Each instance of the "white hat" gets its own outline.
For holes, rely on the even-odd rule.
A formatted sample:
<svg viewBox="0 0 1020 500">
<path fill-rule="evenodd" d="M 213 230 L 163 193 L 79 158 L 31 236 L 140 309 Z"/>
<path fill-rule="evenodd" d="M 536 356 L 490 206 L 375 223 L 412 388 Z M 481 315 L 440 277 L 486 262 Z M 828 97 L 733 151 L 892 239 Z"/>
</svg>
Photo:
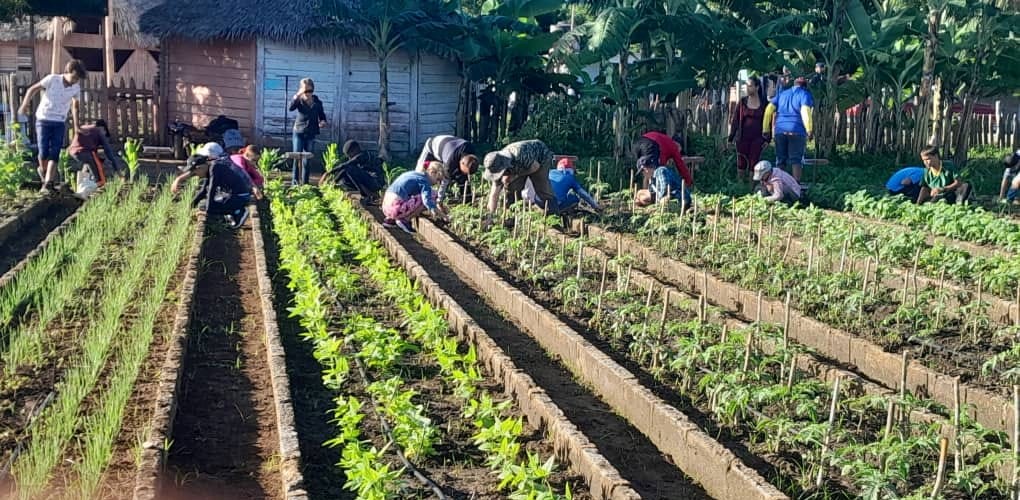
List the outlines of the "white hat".
<svg viewBox="0 0 1020 500">
<path fill-rule="evenodd" d="M 769 161 L 762 160 L 754 166 L 753 173 L 753 181 L 760 181 L 764 175 L 770 173 L 773 167 Z"/>
<path fill-rule="evenodd" d="M 223 157 L 225 153 L 223 147 L 215 142 L 208 142 L 200 147 L 196 152 L 196 154 L 204 156 L 211 158 L 218 158 Z"/>
</svg>

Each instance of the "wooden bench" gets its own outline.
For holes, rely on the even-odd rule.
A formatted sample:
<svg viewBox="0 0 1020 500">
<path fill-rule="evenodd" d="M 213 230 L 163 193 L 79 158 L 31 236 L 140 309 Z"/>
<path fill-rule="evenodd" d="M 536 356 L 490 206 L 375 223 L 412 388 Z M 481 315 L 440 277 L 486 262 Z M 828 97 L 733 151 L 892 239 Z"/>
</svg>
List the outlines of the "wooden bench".
<svg viewBox="0 0 1020 500">
<path fill-rule="evenodd" d="M 311 159 L 314 155 L 310 152 L 288 152 L 284 154 L 284 158 L 291 161 L 292 167 L 296 167 L 298 174 L 297 178 L 298 182 L 303 178 L 304 172 L 304 168 L 306 168 L 305 161 L 301 161 Z"/>
<path fill-rule="evenodd" d="M 153 146 L 143 146 L 142 154 L 145 156 L 155 155 L 157 165 L 161 164 L 161 160 L 163 155 L 165 154 L 172 158 L 173 154 L 173 150 L 171 147 Z"/>
</svg>

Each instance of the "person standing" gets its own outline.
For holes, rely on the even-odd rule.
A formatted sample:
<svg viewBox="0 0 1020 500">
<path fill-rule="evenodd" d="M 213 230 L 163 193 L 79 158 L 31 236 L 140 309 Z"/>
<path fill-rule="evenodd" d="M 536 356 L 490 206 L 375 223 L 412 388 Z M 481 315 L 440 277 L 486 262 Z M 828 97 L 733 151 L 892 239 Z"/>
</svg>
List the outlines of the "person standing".
<svg viewBox="0 0 1020 500">
<path fill-rule="evenodd" d="M 666 166 L 669 160 L 673 160 L 676 169 L 688 188 L 694 186 L 694 180 L 682 157 L 680 145 L 667 135 L 659 132 L 649 131 L 635 141 L 633 148 L 635 158 L 639 160 L 646 156 L 654 156 L 656 161 L 656 166 Z M 648 189 L 653 172 L 638 166 L 638 170 L 645 174 L 642 185 L 642 189 Z"/>
<path fill-rule="evenodd" d="M 54 183 L 60 178 L 58 164 L 66 133 L 66 122 L 68 111 L 71 112 L 73 129 L 77 131 L 79 127 L 78 108 L 81 91 L 79 82 L 88 76 L 83 63 L 76 59 L 68 62 L 62 74 L 51 74 L 29 87 L 19 109 L 19 113 L 24 115 L 28 113 L 29 107 L 36 94 L 42 93 L 40 104 L 36 111 L 36 131 L 38 147 L 38 172 L 43 185 L 42 192 L 52 192 Z"/>
<path fill-rule="evenodd" d="M 806 88 L 807 80 L 801 76 L 794 81 L 794 86 L 779 93 L 766 108 L 763 129 L 774 136 L 777 159 L 775 166 L 779 168 L 788 168 L 794 179 L 800 181 L 802 173 L 802 164 L 808 140 L 813 139 L 812 114 L 814 102 L 811 92 Z"/>
<path fill-rule="evenodd" d="M 326 116 L 322 102 L 314 93 L 314 82 L 309 78 L 305 78 L 300 81 L 299 91 L 294 96 L 289 107 L 289 111 L 298 111 L 293 127 L 293 152 L 312 152 L 314 140 L 321 130 L 327 126 Z M 307 160 L 301 160 L 299 164 L 295 163 L 292 172 L 292 181 L 294 185 L 307 184 L 309 179 L 309 171 L 307 167 Z M 299 167 L 301 172 L 299 178 Z"/>
<path fill-rule="evenodd" d="M 751 76 L 746 83 L 747 95 L 740 100 L 732 116 L 728 142 L 736 144 L 738 178 L 744 180 L 748 178 L 748 172 L 752 166 L 758 163 L 762 151 L 766 142 L 766 137 L 763 133 L 763 124 L 766 102 L 764 96 L 764 89 L 759 78 Z"/>
<path fill-rule="evenodd" d="M 548 214 L 559 214 L 559 206 L 549 181 L 549 173 L 553 166 L 554 153 L 540 140 L 526 140 L 512 143 L 498 151 L 490 152 L 485 156 L 483 178 L 492 184 L 488 201 L 489 221 L 498 208 L 499 195 L 505 187 L 508 191 L 509 202 L 513 203 L 519 199 L 526 183 L 529 178 L 534 187 L 538 200 L 543 208 L 548 207 Z"/>
<path fill-rule="evenodd" d="M 470 176 L 478 171 L 479 165 L 478 159 L 475 155 L 473 145 L 466 140 L 450 135 L 440 135 L 429 138 L 426 142 L 416 164 L 416 169 L 423 172 L 429 162 L 436 161 L 443 163 L 446 169 L 446 176 L 439 188 L 438 201 L 443 202 L 452 183 L 456 183 L 460 189 L 461 197 L 470 189 Z"/>
</svg>

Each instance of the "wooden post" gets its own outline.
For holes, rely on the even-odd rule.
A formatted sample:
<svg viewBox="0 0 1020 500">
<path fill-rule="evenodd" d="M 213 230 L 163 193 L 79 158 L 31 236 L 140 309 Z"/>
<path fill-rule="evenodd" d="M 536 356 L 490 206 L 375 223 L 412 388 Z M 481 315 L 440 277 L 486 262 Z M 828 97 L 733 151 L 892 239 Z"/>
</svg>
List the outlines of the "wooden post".
<svg viewBox="0 0 1020 500">
<path fill-rule="evenodd" d="M 791 322 L 791 293 L 787 291 L 784 304 L 785 310 L 785 314 L 783 332 L 783 344 L 784 350 L 788 348 L 789 337 L 789 333 Z"/>
<path fill-rule="evenodd" d="M 115 66 L 113 42 L 114 34 L 113 7 L 112 0 L 108 0 L 107 14 L 104 18 L 103 22 L 104 52 L 104 68 L 105 82 L 107 87 L 113 86 L 113 79 L 115 71 Z M 162 75 L 163 79 L 167 76 Z"/>
<path fill-rule="evenodd" d="M 960 377 L 956 376 L 953 383 L 954 397 L 953 419 L 954 433 L 954 472 L 959 473 L 962 467 L 962 458 L 961 449 L 963 445 L 960 435 L 961 406 L 960 385 Z"/>
<path fill-rule="evenodd" d="M 816 479 L 816 487 L 821 488 L 824 477 L 825 469 L 824 464 L 826 456 L 829 452 L 831 437 L 834 429 L 836 413 L 837 413 L 839 392 L 841 379 L 837 377 L 834 382 L 832 395 L 830 403 L 830 409 L 828 422 L 828 426 L 825 433 L 821 455 L 821 462 Z"/>
<path fill-rule="evenodd" d="M 940 437 L 939 450 L 940 448 L 938 465 L 936 475 L 936 481 L 930 498 L 933 500 L 939 498 L 940 493 L 944 485 L 945 477 L 945 469 L 947 454 L 948 440 L 944 437 Z"/>
<path fill-rule="evenodd" d="M 601 273 L 601 279 L 599 293 L 597 300 L 597 310 L 594 319 L 596 325 L 599 330 L 601 330 L 601 319 L 603 296 L 605 292 L 606 279 L 608 267 L 608 258 L 604 255 L 603 258 Z"/>
<path fill-rule="evenodd" d="M 1020 385 L 1013 385 L 1013 415 L 1014 419 L 1013 426 L 1013 458 L 1014 462 L 1013 467 L 1013 475 L 1012 479 L 1013 493 L 1016 497 L 1020 497 Z"/>
<path fill-rule="evenodd" d="M 54 74 L 61 73 L 60 62 L 61 58 L 63 31 L 63 17 L 56 16 L 51 19 L 52 41 L 51 64 L 50 72 Z M 35 40 L 32 40 L 34 51 Z"/>
</svg>

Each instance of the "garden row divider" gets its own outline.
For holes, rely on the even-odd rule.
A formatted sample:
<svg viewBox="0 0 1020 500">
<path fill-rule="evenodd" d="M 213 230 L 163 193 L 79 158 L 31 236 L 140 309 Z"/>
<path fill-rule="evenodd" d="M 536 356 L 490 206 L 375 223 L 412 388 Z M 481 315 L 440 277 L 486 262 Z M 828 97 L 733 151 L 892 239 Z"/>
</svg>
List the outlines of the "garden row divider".
<svg viewBox="0 0 1020 500">
<path fill-rule="evenodd" d="M 925 236 L 925 242 L 930 245 L 940 243 L 949 247 L 954 247 L 974 254 L 988 257 L 997 256 L 1010 258 L 1014 257 L 1007 252 L 994 246 L 981 245 L 957 239 L 928 233 Z M 882 226 L 893 229 L 903 231 L 916 232 L 916 229 L 902 224 L 847 212 L 823 209 L 824 213 L 829 216 L 841 218 L 866 225 L 870 224 Z"/>
<path fill-rule="evenodd" d="M 662 255 L 628 235 L 609 231 L 594 225 L 575 220 L 573 230 L 584 230 L 588 235 L 603 239 L 608 253 L 614 253 L 618 247 L 644 263 L 646 270 L 693 294 L 704 294 L 707 300 L 748 319 L 755 318 L 757 311 L 757 293 L 720 279 L 706 271 L 696 269 L 674 259 Z M 887 352 L 872 342 L 808 317 L 791 307 L 788 337 L 837 362 L 856 367 L 859 373 L 891 389 L 900 387 L 903 361 L 901 354 Z M 1012 436 L 1014 419 L 1012 400 L 964 382 L 960 382 L 961 404 L 973 405 L 972 416 L 978 423 L 995 430 L 1007 432 Z M 955 378 L 935 371 L 914 360 L 910 360 L 907 369 L 907 389 L 916 394 L 928 397 L 948 407 L 953 407 Z M 786 311 L 784 302 L 762 297 L 761 320 L 770 323 L 784 324 Z"/>
<path fill-rule="evenodd" d="M 10 238 L 23 228 L 32 224 L 48 210 L 52 206 L 59 203 L 67 203 L 71 200 L 55 198 L 51 196 L 45 196 L 35 201 L 24 210 L 17 215 L 6 220 L 0 226 L 0 245 L 6 244 L 8 239 Z"/>
<path fill-rule="evenodd" d="M 840 368 L 807 353 L 795 353 L 797 368 L 811 376 L 827 383 L 833 383 L 838 379 L 856 384 L 867 394 L 885 396 L 898 394 L 898 392 L 870 380 L 857 373 Z M 637 286 L 646 289 L 650 286 L 667 291 L 670 304 L 675 307 L 682 308 L 684 299 L 697 300 L 696 296 L 661 281 L 653 276 L 634 268 L 630 268 L 629 281 Z M 941 434 L 949 439 L 950 450 L 955 450 L 956 444 L 954 437 L 955 430 L 948 418 L 927 411 L 914 409 L 909 417 L 912 422 L 941 423 L 940 430 Z M 746 328 L 750 326 L 749 322 L 731 316 L 727 316 L 715 321 L 708 319 L 707 321 L 727 326 L 732 331 Z M 768 354 L 773 354 L 779 347 L 766 336 L 756 336 L 755 341 L 759 349 Z M 611 259 L 610 255 L 597 247 L 588 245 L 584 247 L 585 257 L 598 260 Z M 996 476 L 1007 482 L 1011 481 L 1012 466 L 1004 464 L 996 469 Z M 552 238 L 570 241 L 571 237 L 553 229 L 547 229 L 547 235 Z M 617 268 L 618 273 L 627 271 Z"/>
<path fill-rule="evenodd" d="M 418 228 L 422 238 L 473 282 L 493 304 L 507 313 L 550 353 L 558 357 L 571 372 L 587 385 L 617 412 L 643 433 L 683 471 L 715 498 L 739 500 L 756 499 L 783 499 L 788 497 L 701 429 L 684 414 L 664 401 L 638 382 L 636 377 L 524 293 L 509 284 L 481 260 L 428 220 L 418 219 Z"/>
<path fill-rule="evenodd" d="M 45 250 L 52 241 L 66 230 L 76 219 L 81 212 L 80 206 L 59 225 L 55 228 L 32 250 L 19 262 L 0 277 L 0 288 L 7 286 L 21 270 L 25 268 L 32 259 Z"/>
<path fill-rule="evenodd" d="M 418 282 L 431 303 L 446 310 L 446 320 L 461 340 L 474 346 L 479 359 L 497 381 L 503 384 L 505 393 L 513 396 L 518 406 L 527 417 L 530 424 L 537 429 L 545 429 L 552 441 L 557 455 L 561 460 L 565 458 L 573 470 L 586 479 L 592 495 L 598 498 L 618 500 L 636 500 L 641 498 L 610 462 L 604 458 L 595 445 L 575 426 L 537 383 L 514 363 L 468 313 L 433 280 L 428 273 L 401 244 L 366 211 L 360 210 L 360 216 L 369 224 L 372 234 L 388 251 L 392 259 L 406 271 L 410 277 Z"/>
<path fill-rule="evenodd" d="M 988 312 L 990 319 L 1002 325 L 1010 325 L 1016 322 L 1016 318 L 1020 318 L 1020 307 L 1015 300 L 1006 300 L 985 289 L 982 295 L 981 300 L 989 305 Z M 883 276 L 882 285 L 894 291 L 902 290 L 905 279 L 912 280 L 911 272 L 899 266 L 891 265 L 887 262 L 883 262 L 891 275 Z M 803 256 L 810 252 L 810 245 L 806 244 L 798 237 L 791 237 L 790 242 L 790 252 L 784 252 L 785 260 L 792 263 L 800 262 Z M 857 269 L 870 269 L 865 261 L 871 258 L 851 255 L 848 251 L 847 257 L 848 268 Z M 942 284 L 946 292 L 960 292 L 970 294 L 976 293 L 947 278 Z M 916 277 L 918 288 L 933 287 L 938 288 L 940 284 L 939 280 L 918 274 Z M 742 221 L 737 223 L 738 230 L 745 233 L 749 230 L 757 234 L 755 230 Z M 706 218 L 708 224 L 712 224 L 716 216 L 708 214 Z M 963 305 L 950 293 L 950 300 L 958 306 Z M 729 223 L 725 217 L 721 217 L 719 223 Z M 816 246 L 816 258 L 821 251 L 820 246 Z M 870 277 L 876 270 L 871 268 Z M 817 259 L 814 268 L 818 269 Z M 873 283 L 869 277 L 869 286 Z"/>
<path fill-rule="evenodd" d="M 205 233 L 206 215 L 201 211 L 197 216 L 191 247 L 185 269 L 185 274 L 180 286 L 179 300 L 164 360 L 159 372 L 159 381 L 152 415 L 148 426 L 149 436 L 144 443 L 138 470 L 136 474 L 133 498 L 137 500 L 153 500 L 159 497 L 161 478 L 169 450 L 165 448 L 170 441 L 177 408 L 177 398 L 187 346 L 187 332 L 192 313 L 199 266 L 199 260 Z"/>
<path fill-rule="evenodd" d="M 268 272 L 263 234 L 258 210 L 250 207 L 252 231 L 261 306 L 263 315 L 264 337 L 274 396 L 274 402 L 279 440 L 280 466 L 283 497 L 288 500 L 307 500 L 308 495 L 304 488 L 304 481 L 301 469 L 301 457 L 290 388 L 286 368 L 286 355 L 281 339 L 273 301 L 272 286 Z"/>
</svg>

